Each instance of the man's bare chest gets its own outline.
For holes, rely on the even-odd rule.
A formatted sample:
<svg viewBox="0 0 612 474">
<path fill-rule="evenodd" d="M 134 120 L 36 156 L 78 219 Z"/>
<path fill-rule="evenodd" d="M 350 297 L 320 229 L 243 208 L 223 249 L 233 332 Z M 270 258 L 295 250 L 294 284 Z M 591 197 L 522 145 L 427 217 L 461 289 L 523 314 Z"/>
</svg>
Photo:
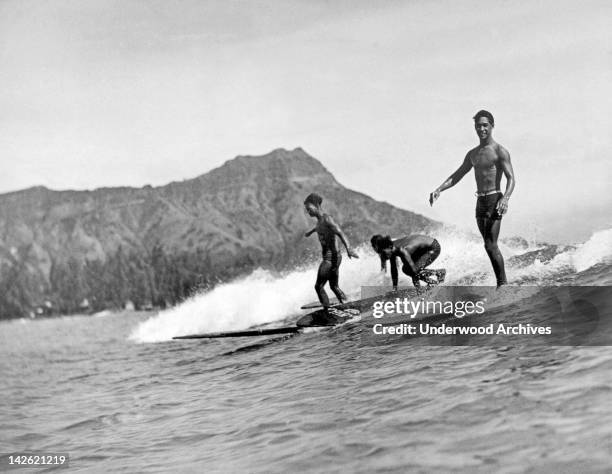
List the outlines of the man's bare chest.
<svg viewBox="0 0 612 474">
<path fill-rule="evenodd" d="M 477 150 L 472 152 L 470 158 L 472 165 L 476 169 L 489 169 L 497 166 L 498 161 L 498 157 L 494 150 L 488 148 Z"/>
</svg>

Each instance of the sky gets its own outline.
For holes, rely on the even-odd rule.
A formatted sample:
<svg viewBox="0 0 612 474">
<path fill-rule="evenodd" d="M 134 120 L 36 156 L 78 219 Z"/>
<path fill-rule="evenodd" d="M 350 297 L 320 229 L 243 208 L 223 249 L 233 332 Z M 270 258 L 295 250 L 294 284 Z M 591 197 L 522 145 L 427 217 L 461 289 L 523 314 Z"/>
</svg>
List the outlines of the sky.
<svg viewBox="0 0 612 474">
<path fill-rule="evenodd" d="M 54 189 L 91 189 L 104 186 L 154 186 L 196 177 L 239 155 L 260 155 L 275 149 L 301 147 L 322 162 L 343 185 L 390 203 L 475 232 L 473 172 L 442 196 L 432 209 L 427 203 L 428 194 L 459 166 L 467 151 L 478 144 L 471 117 L 481 108 L 489 109 L 497 119 L 493 137 L 509 150 L 518 182 L 501 233 L 559 242 L 583 241 L 596 230 L 611 227 L 612 194 L 608 190 L 612 144 L 612 3 L 608 1 L 465 1 L 263 0 L 257 1 L 117 0 L 0 0 L 0 154 L 5 171 L 0 174 L 0 193 L 41 185 Z"/>
</svg>

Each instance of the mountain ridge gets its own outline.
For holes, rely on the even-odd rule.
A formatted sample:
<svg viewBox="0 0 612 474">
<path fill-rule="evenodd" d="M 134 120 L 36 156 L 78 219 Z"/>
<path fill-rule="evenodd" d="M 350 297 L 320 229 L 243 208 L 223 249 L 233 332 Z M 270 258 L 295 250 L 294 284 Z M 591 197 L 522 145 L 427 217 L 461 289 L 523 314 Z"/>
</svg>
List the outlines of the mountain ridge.
<svg viewBox="0 0 612 474">
<path fill-rule="evenodd" d="M 39 186 L 0 195 L 0 289 L 10 296 L 0 300 L 0 316 L 19 309 L 19 316 L 39 307 L 45 300 L 63 312 L 75 311 L 84 299 L 98 308 L 123 305 L 125 300 L 136 301 L 137 306 L 149 302 L 171 304 L 186 296 L 199 283 L 212 284 L 218 279 L 231 278 L 259 266 L 287 269 L 318 257 L 318 244 L 312 239 L 303 238 L 304 231 L 312 227 L 314 221 L 303 213 L 302 201 L 308 193 L 317 192 L 324 197 L 323 206 L 342 226 L 350 241 L 355 244 L 367 241 L 372 234 L 421 231 L 441 225 L 419 214 L 398 208 L 342 186 L 324 165 L 301 148 L 290 150 L 280 148 L 260 156 L 240 155 L 199 176 L 154 187 L 107 187 L 90 190 L 52 190 Z M 85 276 L 89 267 L 95 267 L 106 279 L 103 284 Z M 133 279 L 147 280 L 135 295 L 128 277 L 130 271 Z M 67 284 L 75 287 L 72 295 Z M 160 291 L 159 284 L 169 287 Z M 121 285 L 129 287 L 126 294 Z"/>
</svg>

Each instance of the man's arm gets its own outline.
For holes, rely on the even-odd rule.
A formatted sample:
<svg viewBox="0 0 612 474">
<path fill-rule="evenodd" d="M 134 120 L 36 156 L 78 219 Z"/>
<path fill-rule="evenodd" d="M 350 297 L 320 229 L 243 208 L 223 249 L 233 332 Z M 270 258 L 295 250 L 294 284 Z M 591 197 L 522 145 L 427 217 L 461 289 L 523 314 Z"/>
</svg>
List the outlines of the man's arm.
<svg viewBox="0 0 612 474">
<path fill-rule="evenodd" d="M 394 290 L 397 290 L 398 282 L 398 272 L 397 268 L 396 257 L 392 256 L 390 259 L 391 274 L 393 287 Z"/>
<path fill-rule="evenodd" d="M 382 271 L 386 273 L 386 262 L 387 260 L 385 256 L 384 255 L 380 255 L 381 267 L 381 271 Z"/>
<path fill-rule="evenodd" d="M 312 229 L 313 230 L 307 231 L 304 235 L 305 237 L 309 237 L 310 235 L 316 231 L 316 227 Z"/>
<path fill-rule="evenodd" d="M 470 158 L 470 152 L 468 152 L 463 162 L 460 167 L 435 190 L 430 194 L 429 200 L 431 207 L 433 204 L 439 197 L 441 192 L 453 186 L 459 182 L 470 170 L 472 168 L 472 164 Z"/>
<path fill-rule="evenodd" d="M 349 258 L 359 258 L 358 254 L 351 248 L 346 237 L 340 228 L 335 222 L 331 216 L 326 216 L 326 222 L 334 234 L 338 235 L 340 239 L 345 247 Z"/>
<path fill-rule="evenodd" d="M 501 168 L 507 181 L 506 185 L 506 189 L 502 198 L 497 204 L 497 212 L 501 215 L 506 214 L 508 207 L 508 201 L 515 187 L 515 178 L 509 152 L 504 147 L 500 146 L 498 151 L 499 161 L 499 165 Z"/>
</svg>

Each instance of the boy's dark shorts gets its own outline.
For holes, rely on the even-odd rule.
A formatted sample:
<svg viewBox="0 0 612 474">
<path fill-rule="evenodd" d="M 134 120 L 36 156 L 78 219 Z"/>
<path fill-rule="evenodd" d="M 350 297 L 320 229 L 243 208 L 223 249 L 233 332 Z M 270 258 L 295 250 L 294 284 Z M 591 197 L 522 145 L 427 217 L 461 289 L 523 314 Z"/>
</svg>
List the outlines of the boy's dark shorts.
<svg viewBox="0 0 612 474">
<path fill-rule="evenodd" d="M 475 214 L 476 218 L 484 218 L 496 220 L 501 220 L 503 216 L 497 212 L 496 207 L 498 202 L 504 195 L 500 192 L 484 196 L 479 196 L 477 199 L 476 210 Z"/>
</svg>

